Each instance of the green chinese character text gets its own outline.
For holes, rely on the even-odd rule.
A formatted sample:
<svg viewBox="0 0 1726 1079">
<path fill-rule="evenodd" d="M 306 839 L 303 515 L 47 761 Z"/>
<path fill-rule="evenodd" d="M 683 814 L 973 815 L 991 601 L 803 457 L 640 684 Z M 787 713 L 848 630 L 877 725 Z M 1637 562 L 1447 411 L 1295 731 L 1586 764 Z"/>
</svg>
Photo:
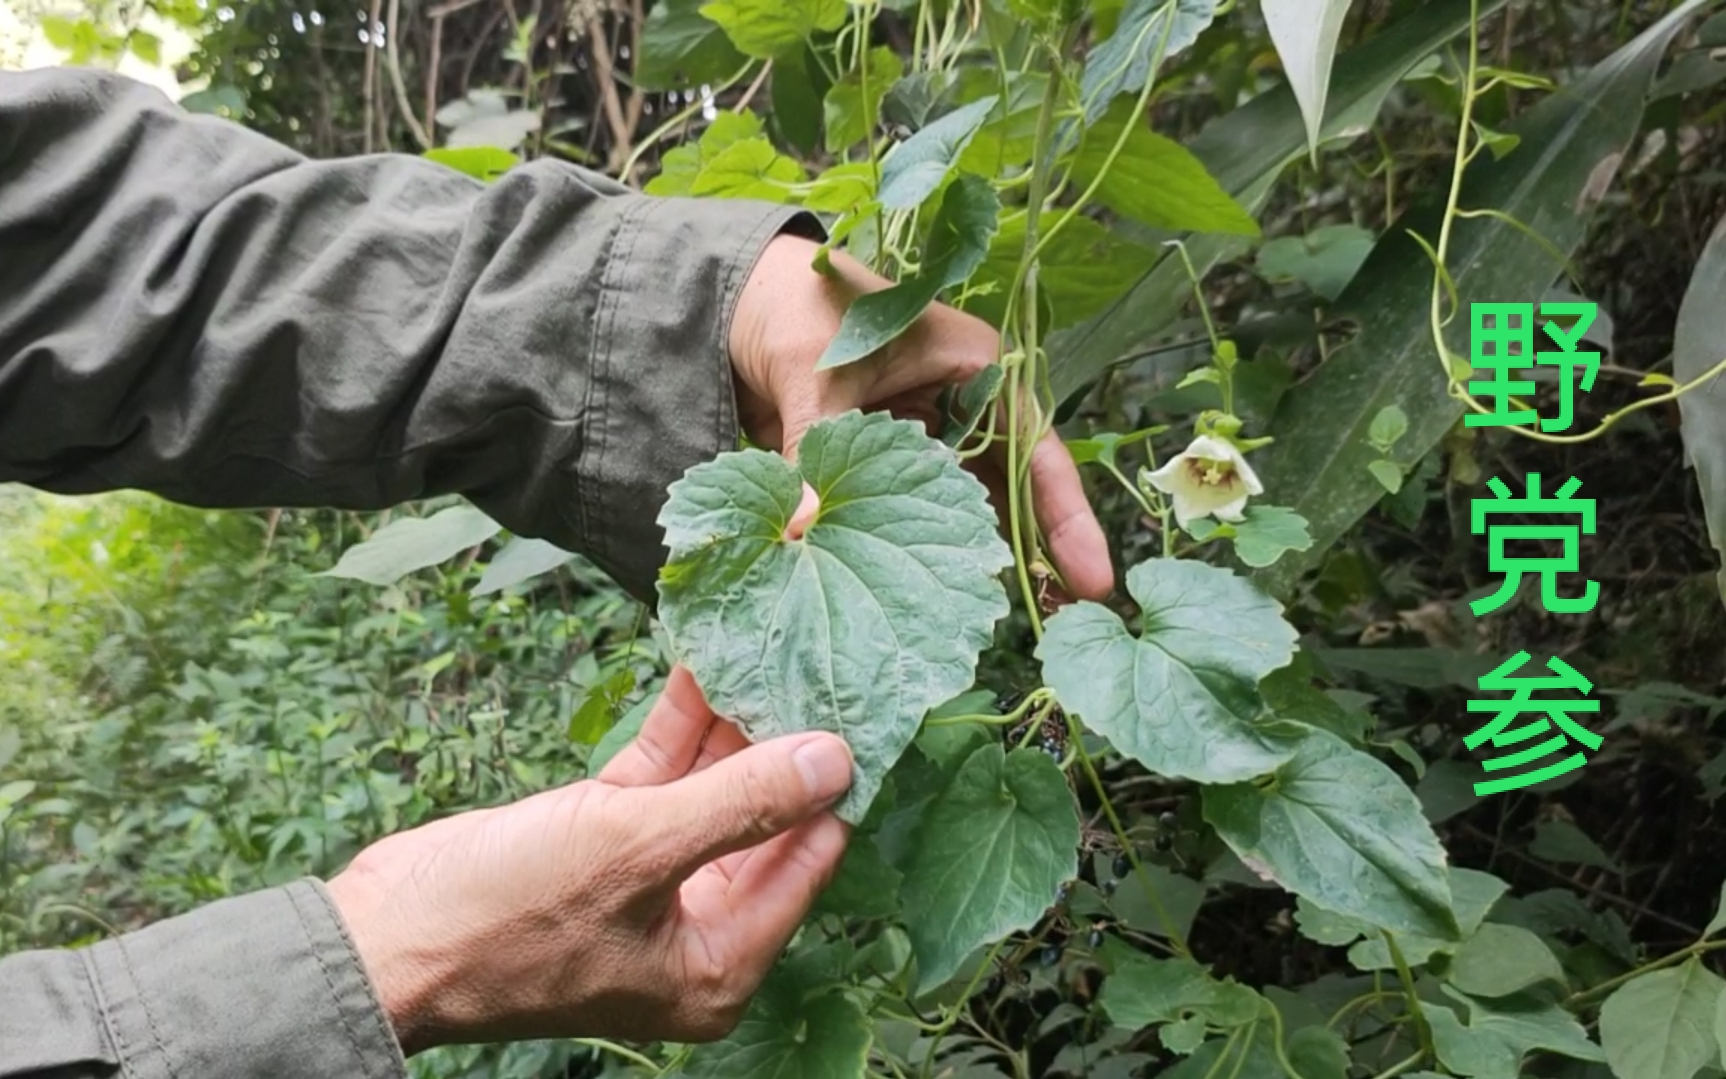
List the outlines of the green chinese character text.
<svg viewBox="0 0 1726 1079">
<path fill-rule="evenodd" d="M 1592 691 L 1592 683 L 1562 659 L 1554 657 L 1546 661 L 1550 676 L 1516 674 L 1532 657 L 1524 650 L 1479 679 L 1479 688 L 1485 691 L 1513 693 L 1512 698 L 1469 700 L 1468 711 L 1494 714 L 1492 719 L 1464 740 L 1471 751 L 1490 741 L 1495 748 L 1503 749 L 1541 739 L 1526 747 L 1482 762 L 1489 774 L 1515 769 L 1565 751 L 1571 740 L 1594 752 L 1600 748 L 1603 739 L 1572 719 L 1571 712 L 1599 713 L 1601 703 L 1595 699 L 1535 698 L 1535 691 L 1555 690 L 1586 694 Z M 1475 793 L 1481 796 L 1524 788 L 1580 768 L 1587 760 L 1579 749 L 1550 764 L 1474 784 Z M 1540 717 L 1512 729 L 1511 723 L 1524 713 L 1543 713 Z"/>
<path fill-rule="evenodd" d="M 1495 498 L 1475 498 L 1472 507 L 1472 533 L 1489 535 L 1489 570 L 1504 577 L 1496 593 L 1471 602 L 1471 611 L 1479 617 L 1499 610 L 1515 596 L 1526 573 L 1540 576 L 1542 604 L 1551 613 L 1572 614 L 1592 611 L 1598 599 L 1599 583 L 1588 580 L 1582 596 L 1566 597 L 1558 595 L 1557 574 L 1579 572 L 1580 534 L 1596 534 L 1595 500 L 1573 498 L 1581 480 L 1570 478 L 1553 497 L 1541 497 L 1541 474 L 1528 473 L 1525 498 L 1513 498 L 1505 483 L 1495 477 L 1487 483 Z M 1490 524 L 1488 518 L 1495 514 L 1511 514 L 1578 517 L 1580 523 L 1522 524 Z M 1510 555 L 1505 546 L 1511 540 L 1560 542 L 1562 554 L 1556 555 Z"/>
</svg>

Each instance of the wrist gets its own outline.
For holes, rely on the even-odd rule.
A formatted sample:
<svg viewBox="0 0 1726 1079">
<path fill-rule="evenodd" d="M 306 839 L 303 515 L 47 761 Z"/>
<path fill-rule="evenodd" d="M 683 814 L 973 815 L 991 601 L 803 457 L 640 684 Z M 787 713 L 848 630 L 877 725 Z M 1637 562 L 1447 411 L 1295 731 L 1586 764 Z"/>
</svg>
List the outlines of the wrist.
<svg viewBox="0 0 1726 1079">
<path fill-rule="evenodd" d="M 326 888 L 364 970 L 378 1004 L 406 1057 L 440 1044 L 438 1032 L 445 1027 L 439 1018 L 438 1002 L 453 979 L 440 974 L 439 953 L 415 945 L 415 934 L 392 915 L 387 888 L 360 868 L 351 867 L 326 883 Z"/>
</svg>

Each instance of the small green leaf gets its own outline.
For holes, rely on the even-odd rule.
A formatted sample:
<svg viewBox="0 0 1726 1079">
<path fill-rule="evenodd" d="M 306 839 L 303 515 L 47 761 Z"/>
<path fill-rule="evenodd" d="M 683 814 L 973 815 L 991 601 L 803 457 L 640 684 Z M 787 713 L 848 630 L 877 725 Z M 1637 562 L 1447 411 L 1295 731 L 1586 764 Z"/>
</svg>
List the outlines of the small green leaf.
<svg viewBox="0 0 1726 1079">
<path fill-rule="evenodd" d="M 729 145 L 704 162 L 690 185 L 689 194 L 698 197 L 706 196 L 779 202 L 786 202 L 791 198 L 790 186 L 804 181 L 804 171 L 796 161 L 782 154 L 764 137 L 758 136 Z"/>
<path fill-rule="evenodd" d="M 978 176 L 961 176 L 947 188 L 926 248 L 924 265 L 916 274 L 884 290 L 865 294 L 852 301 L 842 320 L 839 330 L 817 363 L 817 371 L 847 365 L 870 356 L 908 329 L 943 289 L 965 282 L 983 260 L 997 225 L 1000 203 L 991 184 Z"/>
<path fill-rule="evenodd" d="M 619 720 L 618 710 L 626 697 L 635 691 L 635 672 L 623 667 L 589 688 L 582 702 L 571 716 L 566 735 L 571 742 L 587 745 L 597 745 L 604 736 Z"/>
<path fill-rule="evenodd" d="M 13 780 L 0 785 L 0 806 L 10 806 L 15 805 L 34 792 L 37 786 L 36 782 L 29 780 Z"/>
<path fill-rule="evenodd" d="M 1004 751 L 998 743 L 981 747 L 968 758 L 946 790 L 929 805 L 922 818 L 902 891 L 904 917 L 918 961 L 919 991 L 929 990 L 950 978 L 975 948 L 1034 925 L 1051 903 L 1060 884 L 1076 875 L 1079 820 L 1066 778 L 1052 759 L 1037 750 Z"/>
<path fill-rule="evenodd" d="M 1262 0 L 1262 10 L 1268 31 L 1275 46 L 1305 123 L 1309 148 L 1316 155 L 1328 94 L 1332 66 L 1342 25 L 1351 0 Z"/>
<path fill-rule="evenodd" d="M 1450 1008 L 1428 1005 L 1427 1012 L 1439 1060 L 1455 1075 L 1477 1079 L 1518 1079 L 1525 1074 L 1521 1062 L 1530 1052 L 1543 1051 L 1585 1061 L 1602 1062 L 1606 1056 L 1589 1039 L 1581 1023 L 1559 1006 L 1547 1003 L 1501 1002 L 1490 1005 L 1446 989 L 1447 995 L 1465 1004 L 1470 1016 L 1466 1028 Z M 1635 1079 L 1621 1071 L 1620 1079 Z"/>
<path fill-rule="evenodd" d="M 1289 759 L 1292 749 L 1264 732 L 1256 722 L 1264 708 L 1256 688 L 1260 678 L 1291 661 L 1296 633 L 1281 617 L 1282 607 L 1230 572 L 1196 562 L 1158 559 L 1135 565 L 1127 574 L 1127 589 L 1142 608 L 1142 631 L 1136 637 L 1110 609 L 1088 601 L 1069 605 L 1050 619 L 1036 652 L 1046 681 L 1062 704 L 1122 751 L 1158 774 L 1214 784 L 1260 776 Z"/>
<path fill-rule="evenodd" d="M 802 201 L 806 208 L 824 213 L 849 214 L 865 206 L 873 198 L 875 181 L 872 167 L 866 162 L 837 164 L 817 176 Z M 835 227 L 830 238 L 830 243 L 840 243 L 843 238 Z"/>
<path fill-rule="evenodd" d="M 1155 132 L 1123 102 L 1086 130 L 1072 166 L 1075 184 L 1083 191 L 1099 175 L 1103 176 L 1095 197 L 1116 213 L 1157 229 L 1258 236 L 1260 229 L 1253 217 L 1217 183 L 1199 160 L 1182 145 Z M 1104 169 L 1123 131 L 1127 132 L 1125 145 L 1105 173 Z"/>
<path fill-rule="evenodd" d="M 1369 427 L 1368 437 L 1374 446 L 1386 452 L 1396 444 L 1408 430 L 1408 419 L 1406 414 L 1399 406 L 1392 404 L 1380 409 L 1374 416 Z"/>
<path fill-rule="evenodd" d="M 1532 933 L 1517 926 L 1489 923 L 1484 925 L 1456 951 L 1445 979 L 1462 992 L 1474 997 L 1492 998 L 1508 996 L 1543 982 L 1552 982 L 1564 987 L 1566 980 L 1562 967 L 1547 945 Z"/>
<path fill-rule="evenodd" d="M 422 156 L 485 182 L 492 182 L 521 162 L 521 158 L 510 151 L 488 146 L 474 146 L 457 148 L 435 148 L 424 152 Z"/>
<path fill-rule="evenodd" d="M 1235 551 L 1243 563 L 1252 568 L 1262 568 L 1273 564 L 1288 551 L 1306 551 L 1312 543 L 1305 518 L 1285 507 L 1254 504 L 1245 509 L 1242 521 L 1233 523 Z"/>
<path fill-rule="evenodd" d="M 1158 65 L 1191 46 L 1215 18 L 1217 0 L 1127 0 L 1113 34 L 1090 51 L 1081 79 L 1080 95 L 1086 124 L 1097 122 L 1120 93 L 1136 93 L 1155 77 Z"/>
<path fill-rule="evenodd" d="M 746 60 L 733 46 L 722 28 L 699 12 L 704 0 L 657 0 L 643 22 L 639 58 L 633 77 L 636 84 L 647 90 L 673 90 L 720 82 L 740 69 Z"/>
<path fill-rule="evenodd" d="M 232 120 L 243 119 L 246 114 L 246 92 L 235 86 L 213 86 L 206 90 L 199 90 L 180 98 L 180 107 L 188 112 L 204 113 L 211 116 L 222 116 Z"/>
<path fill-rule="evenodd" d="M 1257 266 L 1260 274 L 1272 282 L 1296 281 L 1329 300 L 1335 300 L 1355 277 L 1376 242 L 1372 232 L 1355 225 L 1348 224 L 1322 227 L 1304 236 L 1282 237 L 1268 242 L 1258 251 Z"/>
<path fill-rule="evenodd" d="M 677 655 L 692 671 L 714 709 L 737 722 L 753 740 L 816 728 L 840 733 L 851 745 L 858 773 L 839 814 L 854 823 L 861 818 L 887 772 L 909 744 L 926 712 L 973 685 L 977 657 L 1009 607 L 998 574 L 1012 562 L 982 485 L 962 469 L 954 453 L 910 422 L 853 411 L 817 424 L 804 436 L 795 467 L 774 453 L 745 449 L 695 467 L 674 485 L 659 519 L 672 555 L 659 579 L 660 613 Z M 798 541 L 784 537 L 806 481 L 821 498 L 816 520 Z"/>
<path fill-rule="evenodd" d="M 1698 1071 L 1714 1061 L 1721 1050 L 1714 1031 L 1722 990 L 1726 983 L 1706 968 L 1696 956 L 1679 966 L 1641 975 L 1616 990 L 1601 1006 L 1599 1030 L 1606 1057 L 1618 1079 L 1691 1079 Z"/>
<path fill-rule="evenodd" d="M 1620 865 L 1574 824 L 1563 820 L 1550 820 L 1537 823 L 1535 836 L 1528 848 L 1529 854 L 1537 858 L 1568 864 L 1583 865 L 1618 873 L 1623 871 Z"/>
<path fill-rule="evenodd" d="M 1295 1031 L 1288 1038 L 1287 1054 L 1290 1062 L 1303 1079 L 1346 1079 L 1350 1063 L 1348 1043 L 1334 1031 L 1322 1026 L 1308 1026 Z"/>
<path fill-rule="evenodd" d="M 661 172 L 644 186 L 646 193 L 658 196 L 685 196 L 691 194 L 694 184 L 706 165 L 732 146 L 764 135 L 760 117 L 751 112 L 722 111 L 718 114 L 695 144 L 687 144 L 670 149 L 662 159 Z"/>
<path fill-rule="evenodd" d="M 700 7 L 699 13 L 721 26 L 737 48 L 747 55 L 762 59 L 780 57 L 801 46 L 817 32 L 835 30 L 844 22 L 849 10 L 846 0 L 715 0 Z"/>
<path fill-rule="evenodd" d="M 608 729 L 593 748 L 588 760 L 588 776 L 596 775 L 623 749 L 638 736 L 659 695 L 657 691 L 635 704 Z"/>
<path fill-rule="evenodd" d="M 1216 980 L 1206 968 L 1187 958 L 1154 959 L 1116 947 L 1110 950 L 1115 969 L 1104 982 L 1099 1002 L 1114 1023 L 1127 1030 L 1137 1030 L 1150 1025 L 1170 1022 L 1195 1014 L 1214 1027 L 1229 1029 L 1254 1022 L 1260 1014 L 1264 1003 L 1257 993 L 1231 979 Z"/>
<path fill-rule="evenodd" d="M 464 505 L 447 508 L 428 518 L 401 518 L 378 530 L 371 538 L 344 551 L 336 566 L 317 576 L 353 579 L 379 586 L 391 584 L 410 573 L 439 564 L 495 536 L 502 529 L 499 524 L 474 507 Z"/>
<path fill-rule="evenodd" d="M 954 110 L 920 130 L 894 150 L 882 165 L 879 199 L 885 209 L 914 209 L 939 187 L 956 164 L 963 151 L 996 104 L 998 98 L 990 96 Z"/>
<path fill-rule="evenodd" d="M 1363 920 L 1377 927 L 1454 941 L 1460 934 L 1445 869 L 1445 856 L 1412 791 L 1388 767 L 1332 735 L 1314 730 L 1300 743 L 1292 760 L 1280 767 L 1267 784 L 1242 783 L 1205 789 L 1204 814 L 1232 850 L 1257 873 L 1329 910 Z"/>
<path fill-rule="evenodd" d="M 863 71 L 852 70 L 828 90 L 824 101 L 825 138 L 828 151 L 839 154 L 872 136 L 878 123 L 880 104 L 888 89 L 903 76 L 903 62 L 893 48 L 882 46 L 868 50 Z"/>
<path fill-rule="evenodd" d="M 126 47 L 143 62 L 152 66 L 160 66 L 161 62 L 160 52 L 161 42 L 157 36 L 146 31 L 134 29 L 126 37 Z"/>
<path fill-rule="evenodd" d="M 1395 462 L 1388 459 L 1376 459 L 1366 465 L 1368 471 L 1377 483 L 1389 494 L 1394 495 L 1400 491 L 1403 483 L 1403 472 Z"/>
<path fill-rule="evenodd" d="M 479 582 L 472 591 L 473 596 L 490 595 L 552 571 L 572 561 L 578 556 L 544 540 L 513 537 L 489 563 Z"/>
<path fill-rule="evenodd" d="M 1497 131 L 1476 122 L 1473 126 L 1476 136 L 1482 145 L 1486 146 L 1495 160 L 1501 160 L 1513 151 L 1521 142 L 1520 136 Z"/>
</svg>

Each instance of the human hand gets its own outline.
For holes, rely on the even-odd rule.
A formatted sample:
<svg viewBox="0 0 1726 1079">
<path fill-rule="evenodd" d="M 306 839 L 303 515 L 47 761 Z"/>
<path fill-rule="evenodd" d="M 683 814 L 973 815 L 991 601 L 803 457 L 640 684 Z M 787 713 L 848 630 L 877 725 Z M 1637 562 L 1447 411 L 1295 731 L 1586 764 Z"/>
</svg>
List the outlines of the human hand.
<svg viewBox="0 0 1726 1079">
<path fill-rule="evenodd" d="M 815 364 L 837 331 L 851 299 L 892 284 L 842 252 L 832 252 L 833 277 L 812 269 L 816 243 L 785 234 L 770 242 L 742 290 L 731 325 L 729 342 L 742 427 L 754 443 L 791 454 L 807 428 L 819 419 L 854 409 L 883 409 L 937 429 L 939 392 L 947 386 L 963 384 L 997 358 L 999 337 L 986 322 L 943 305 L 933 306 L 879 356 L 828 371 L 816 372 Z M 1075 464 L 1058 436 L 1051 430 L 1034 448 L 1029 466 L 1037 517 L 1053 560 L 1069 589 L 1081 598 L 1103 599 L 1113 590 L 1114 578 L 1105 538 L 1084 493 Z M 1004 473 L 1001 461 L 984 458 L 979 473 L 999 499 Z"/>
<path fill-rule="evenodd" d="M 401 1043 L 409 1054 L 440 1044 L 567 1036 L 607 1036 L 640 1040 L 710 1041 L 727 1034 L 841 860 L 849 830 L 827 810 L 850 784 L 852 761 L 841 738 L 818 731 L 749 745 L 739 731 L 713 714 L 687 670 L 676 669 L 638 737 L 594 779 L 535 795 L 513 805 L 469 812 L 382 840 L 365 850 L 328 887 Z"/>
</svg>

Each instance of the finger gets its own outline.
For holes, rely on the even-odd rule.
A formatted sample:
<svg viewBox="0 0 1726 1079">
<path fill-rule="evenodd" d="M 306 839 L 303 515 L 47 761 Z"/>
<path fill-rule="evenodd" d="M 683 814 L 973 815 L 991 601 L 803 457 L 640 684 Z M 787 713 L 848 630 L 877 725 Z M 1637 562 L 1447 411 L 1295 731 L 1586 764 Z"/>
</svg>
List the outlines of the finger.
<svg viewBox="0 0 1726 1079">
<path fill-rule="evenodd" d="M 831 814 L 824 813 L 772 841 L 743 854 L 729 876 L 691 882 L 683 897 L 688 916 L 707 931 L 709 947 L 724 955 L 753 982 L 765 974 L 836 873 L 844 855 L 850 829 Z"/>
<path fill-rule="evenodd" d="M 806 481 L 802 486 L 802 495 L 798 506 L 784 530 L 785 538 L 793 541 L 801 539 L 815 520 L 820 507 L 819 496 L 813 488 Z"/>
<path fill-rule="evenodd" d="M 641 822 L 639 841 L 667 869 L 667 877 L 681 882 L 705 865 L 729 853 L 756 846 L 825 811 L 843 795 L 852 779 L 852 757 L 843 740 L 827 731 L 781 737 L 747 747 L 667 786 L 617 791 L 620 811 Z"/>
<path fill-rule="evenodd" d="M 1030 475 L 1037 520 L 1047 543 L 1049 553 L 1068 588 L 1079 598 L 1102 600 L 1114 590 L 1114 574 L 1106 539 L 1085 493 L 1076 464 L 1059 436 L 1052 430 L 1046 433 L 1031 452 Z"/>
<path fill-rule="evenodd" d="M 695 765 L 717 717 L 708 705 L 692 674 L 685 667 L 677 666 L 671 672 L 664 689 L 644 722 L 640 734 L 611 760 L 596 778 L 603 782 L 618 786 L 654 786 L 671 782 L 689 773 Z"/>
</svg>

